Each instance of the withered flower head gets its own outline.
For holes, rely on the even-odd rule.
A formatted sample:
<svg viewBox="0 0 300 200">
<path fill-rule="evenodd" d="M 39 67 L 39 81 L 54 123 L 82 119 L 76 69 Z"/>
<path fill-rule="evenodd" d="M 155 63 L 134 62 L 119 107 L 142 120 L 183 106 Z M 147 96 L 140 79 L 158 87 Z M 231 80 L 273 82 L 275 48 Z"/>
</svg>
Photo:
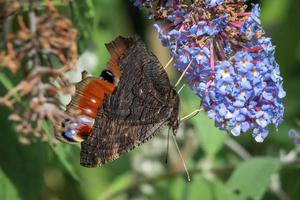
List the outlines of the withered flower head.
<svg viewBox="0 0 300 200">
<path fill-rule="evenodd" d="M 1 14 L 0 19 L 4 22 L 3 26 L 12 31 L 6 32 L 4 40 L 4 45 L 0 52 L 0 68 L 8 68 L 12 73 L 17 74 L 22 67 L 23 78 L 15 87 L 10 89 L 4 97 L 0 97 L 0 104 L 11 108 L 12 112 L 9 119 L 17 124 L 16 131 L 22 134 L 20 141 L 26 144 L 35 138 L 39 138 L 45 141 L 49 139 L 43 127 L 46 120 L 54 123 L 64 116 L 64 113 L 60 106 L 58 95 L 60 93 L 70 94 L 72 86 L 65 74 L 68 71 L 74 69 L 75 63 L 77 59 L 77 47 L 76 43 L 77 35 L 77 31 L 73 26 L 71 21 L 59 13 L 53 6 L 50 1 L 47 1 L 47 5 L 40 16 L 36 13 L 34 7 L 29 9 L 29 12 L 15 14 L 16 8 L 21 8 L 21 1 L 14 1 L 14 3 L 6 4 L 5 13 Z M 16 19 L 17 23 L 17 30 L 13 29 L 12 19 Z M 31 6 L 42 6 L 41 1 Z M 59 63 L 55 65 L 52 63 Z"/>
</svg>

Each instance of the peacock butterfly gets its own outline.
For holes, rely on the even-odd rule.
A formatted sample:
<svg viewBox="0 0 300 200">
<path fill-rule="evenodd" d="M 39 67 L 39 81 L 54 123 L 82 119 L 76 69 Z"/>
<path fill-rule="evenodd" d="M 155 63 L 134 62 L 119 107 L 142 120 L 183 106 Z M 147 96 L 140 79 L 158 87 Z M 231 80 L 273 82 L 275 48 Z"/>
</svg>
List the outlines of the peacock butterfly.
<svg viewBox="0 0 300 200">
<path fill-rule="evenodd" d="M 179 97 L 175 89 L 171 84 L 165 71 L 157 59 L 152 53 L 148 51 L 141 39 L 137 38 L 128 38 L 118 37 L 106 46 L 111 55 L 111 58 L 106 69 L 101 74 L 100 79 L 87 77 L 77 84 L 76 88 L 76 92 L 67 108 L 66 114 L 70 114 L 70 110 L 76 109 L 79 113 L 78 118 L 71 117 L 62 123 L 63 131 L 58 131 L 56 135 L 59 140 L 70 143 L 81 142 L 80 162 L 82 166 L 89 167 L 94 167 L 99 166 L 116 159 L 123 154 L 138 146 L 154 136 L 163 125 L 167 125 L 174 130 L 178 128 Z"/>
</svg>

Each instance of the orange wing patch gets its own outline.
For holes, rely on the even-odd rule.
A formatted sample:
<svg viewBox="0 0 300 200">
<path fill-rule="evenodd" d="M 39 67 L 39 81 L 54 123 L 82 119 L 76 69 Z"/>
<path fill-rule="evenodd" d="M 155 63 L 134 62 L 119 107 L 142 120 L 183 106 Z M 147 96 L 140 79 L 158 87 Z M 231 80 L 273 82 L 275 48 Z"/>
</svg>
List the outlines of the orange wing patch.
<svg viewBox="0 0 300 200">
<path fill-rule="evenodd" d="M 120 60 L 128 49 L 131 43 L 133 43 L 133 40 L 124 40 L 124 38 L 119 36 L 118 38 L 117 38 L 113 41 L 105 45 L 109 52 L 111 56 L 111 58 L 108 63 L 107 65 L 107 69 L 111 71 L 118 80 L 119 80 L 122 72 L 119 66 L 119 62 Z"/>
</svg>

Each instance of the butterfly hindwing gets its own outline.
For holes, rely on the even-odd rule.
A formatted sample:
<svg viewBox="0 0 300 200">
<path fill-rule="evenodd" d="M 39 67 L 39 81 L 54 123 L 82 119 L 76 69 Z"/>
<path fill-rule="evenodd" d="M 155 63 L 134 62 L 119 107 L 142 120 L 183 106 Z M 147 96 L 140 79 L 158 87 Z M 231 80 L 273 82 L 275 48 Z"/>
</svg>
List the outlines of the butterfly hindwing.
<svg viewBox="0 0 300 200">
<path fill-rule="evenodd" d="M 89 167 L 93 167 L 101 165 L 113 160 L 151 138 L 157 133 L 159 128 L 166 124 L 175 129 L 178 124 L 178 113 L 179 99 L 176 92 L 170 83 L 167 75 L 155 56 L 148 52 L 142 41 L 138 40 L 132 43 L 120 61 L 119 65 L 122 71 L 122 75 L 118 84 L 118 87 L 114 94 L 106 96 L 102 106 L 99 108 L 92 132 L 82 144 L 81 153 L 81 165 Z"/>
<path fill-rule="evenodd" d="M 118 158 L 121 155 L 129 151 L 140 144 L 151 138 L 154 134 L 166 121 L 162 121 L 158 123 L 151 124 L 145 125 L 129 125 L 123 122 L 114 121 L 101 113 L 100 118 L 103 122 L 98 124 L 100 126 L 96 126 L 97 132 L 90 135 L 89 138 L 82 143 L 81 153 L 80 157 L 81 165 L 88 167 L 92 167 L 99 166 Z M 101 127 L 105 123 L 107 124 Z"/>
</svg>

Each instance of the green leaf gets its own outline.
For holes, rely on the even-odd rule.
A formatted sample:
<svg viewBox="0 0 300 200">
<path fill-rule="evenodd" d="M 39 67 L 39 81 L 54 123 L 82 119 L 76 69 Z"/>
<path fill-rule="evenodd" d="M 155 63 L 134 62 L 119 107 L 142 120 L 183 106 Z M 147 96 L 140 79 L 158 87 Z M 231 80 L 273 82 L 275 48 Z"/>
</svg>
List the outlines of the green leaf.
<svg viewBox="0 0 300 200">
<path fill-rule="evenodd" d="M 225 200 L 234 200 L 238 199 L 234 193 L 228 189 L 224 183 L 217 179 L 215 179 L 212 184 L 213 185 L 213 189 L 214 199 Z"/>
<path fill-rule="evenodd" d="M 2 113 L 0 116 L 1 131 L 0 150 L 0 162 L 1 170 L 9 180 L 13 184 L 17 191 L 21 199 L 27 199 L 34 200 L 40 197 L 43 186 L 43 174 L 44 170 L 48 165 L 48 157 L 47 157 L 49 148 L 45 144 L 38 141 L 29 145 L 23 145 L 19 142 L 17 133 L 13 131 L 11 124 L 7 120 L 7 116 L 8 110 L 0 106 L 0 113 Z M 5 179 L 6 178 L 2 179 L 0 174 L 0 182 Z M 13 198 L 0 198 L 1 199 L 15 199 Z M 7 183 L 6 186 L 11 184 Z"/>
<path fill-rule="evenodd" d="M 201 176 L 203 177 L 196 177 L 196 179 L 193 183 L 190 190 L 188 191 L 190 195 L 189 196 L 189 200 L 198 199 L 200 197 L 207 200 L 235 200 L 236 198 L 234 194 L 228 190 L 222 182 L 217 179 L 207 180 L 205 177 Z"/>
<path fill-rule="evenodd" d="M 208 181 L 202 176 L 198 175 L 191 178 L 193 178 L 191 183 L 192 184 L 188 185 L 187 191 L 185 192 L 189 200 L 197 199 L 200 197 L 203 199 L 207 200 L 211 200 L 213 198 L 213 194 L 211 192 L 210 185 Z M 186 198 L 184 197 L 186 196 L 182 196 L 182 199 Z"/>
<path fill-rule="evenodd" d="M 175 178 L 174 180 L 170 181 L 170 186 L 169 184 L 170 189 L 169 190 L 171 191 L 171 195 L 172 199 L 177 200 L 177 199 L 181 199 L 182 193 L 183 188 L 185 187 L 186 181 L 185 179 L 179 176 L 180 177 Z"/>
<path fill-rule="evenodd" d="M 207 155 L 210 158 L 214 157 L 220 150 L 223 146 L 225 140 L 228 136 L 226 132 L 220 130 L 214 126 L 214 121 L 208 118 L 207 113 L 200 113 L 195 117 L 191 119 L 193 123 L 198 134 L 199 141 L 201 145 L 200 145 Z"/>
<path fill-rule="evenodd" d="M 3 85 L 7 90 L 8 91 L 9 91 L 14 88 L 13 84 L 12 83 L 6 76 L 4 73 L 0 73 L 0 83 L 4 84 Z M 20 96 L 16 93 L 13 94 L 13 95 L 17 101 L 21 101 L 21 100 Z"/>
<path fill-rule="evenodd" d="M 110 184 L 109 187 L 107 187 L 105 191 L 102 195 L 102 196 L 104 200 L 106 196 L 110 196 L 112 194 L 118 193 L 120 191 L 130 184 L 131 184 L 132 178 L 131 174 L 130 173 L 126 173 L 121 175 Z"/>
<path fill-rule="evenodd" d="M 246 161 L 240 164 L 233 173 L 227 183 L 227 187 L 229 188 L 237 194 L 243 199 L 250 198 L 254 200 L 258 200 L 261 199 L 267 188 L 270 180 L 271 176 L 275 173 L 280 169 L 280 165 L 279 161 L 273 158 L 267 157 L 258 157 Z"/>
<path fill-rule="evenodd" d="M 200 175 L 195 175 L 194 177 L 193 175 L 191 182 L 187 182 L 187 180 L 186 179 L 182 177 L 178 177 L 178 178 L 174 180 L 171 191 L 173 191 L 171 194 L 173 198 L 171 198 L 176 200 L 187 199 L 185 200 L 199 199 L 200 196 L 202 200 L 203 199 L 208 200 L 212 199 L 212 198 L 209 186 L 204 178 Z"/>
<path fill-rule="evenodd" d="M 0 81 L 7 90 L 9 90 L 13 88 L 14 87 L 10 80 L 6 77 L 4 73 L 1 73 L 0 76 Z"/>
<path fill-rule="evenodd" d="M 187 182 L 184 178 L 180 177 L 174 180 L 171 190 L 172 199 L 180 200 L 183 199 L 192 200 L 196 199 L 215 200 L 233 200 L 237 199 L 233 193 L 227 189 L 225 185 L 219 180 L 218 179 L 208 180 L 204 177 L 200 175 L 196 175 L 192 177 L 192 181 L 191 182 Z"/>
<path fill-rule="evenodd" d="M 13 184 L 9 179 L 3 172 L 1 168 L 0 169 L 0 199 L 4 200 L 7 199 L 11 199 L 16 200 L 21 199 L 18 194 L 17 190 Z"/>
<path fill-rule="evenodd" d="M 72 154 L 78 154 L 79 156 L 79 149 L 78 147 L 78 151 L 74 151 L 74 148 L 67 144 L 68 145 L 63 144 L 59 144 L 52 147 L 52 149 L 57 157 L 58 157 L 58 159 L 65 169 L 75 180 L 79 182 L 79 177 L 72 164 L 74 162 L 71 162 L 69 158 L 72 157 Z M 79 164 L 79 160 L 78 158 L 78 162 Z"/>
</svg>

